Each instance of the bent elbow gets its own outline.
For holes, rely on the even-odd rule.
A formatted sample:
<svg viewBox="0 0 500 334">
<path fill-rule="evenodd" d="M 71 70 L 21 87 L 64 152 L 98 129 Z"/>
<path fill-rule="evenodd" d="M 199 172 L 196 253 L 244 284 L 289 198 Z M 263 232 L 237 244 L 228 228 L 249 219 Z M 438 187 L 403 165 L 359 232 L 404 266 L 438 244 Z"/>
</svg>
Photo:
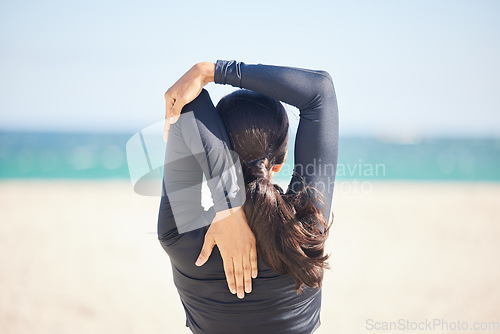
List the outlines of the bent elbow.
<svg viewBox="0 0 500 334">
<path fill-rule="evenodd" d="M 334 90 L 333 80 L 329 72 L 322 70 L 321 70 L 317 73 L 321 75 L 319 76 L 317 82 L 318 86 L 318 90 L 322 92 L 326 92 Z"/>
<path fill-rule="evenodd" d="M 324 76 L 324 77 L 330 81 L 330 83 L 334 83 L 333 82 L 331 75 L 329 74 L 330 73 L 324 70 L 319 70 L 318 73 L 319 73 Z"/>
</svg>

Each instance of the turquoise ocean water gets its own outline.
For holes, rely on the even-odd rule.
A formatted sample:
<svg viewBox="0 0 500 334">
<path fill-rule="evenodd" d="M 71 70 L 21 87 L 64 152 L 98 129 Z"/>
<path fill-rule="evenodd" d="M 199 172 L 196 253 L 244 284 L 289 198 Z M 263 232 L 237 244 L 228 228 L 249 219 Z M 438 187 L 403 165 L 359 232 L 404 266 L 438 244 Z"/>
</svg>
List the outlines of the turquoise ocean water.
<svg viewBox="0 0 500 334">
<path fill-rule="evenodd" d="M 374 138 L 341 137 L 339 145 L 339 157 L 337 175 L 337 180 L 369 179 L 384 180 L 448 180 L 471 181 L 500 181 L 500 138 L 480 139 L 452 138 L 429 138 L 407 142 L 390 141 Z M 28 179 L 33 178 L 56 179 L 129 179 L 129 173 L 126 154 L 126 143 L 133 133 L 115 134 L 71 133 L 43 133 L 9 132 L 0 132 L 0 179 Z M 287 159 L 287 165 L 283 170 L 291 170 L 292 156 Z M 275 178 L 283 180 L 288 179 L 290 175 L 278 174 Z"/>
</svg>

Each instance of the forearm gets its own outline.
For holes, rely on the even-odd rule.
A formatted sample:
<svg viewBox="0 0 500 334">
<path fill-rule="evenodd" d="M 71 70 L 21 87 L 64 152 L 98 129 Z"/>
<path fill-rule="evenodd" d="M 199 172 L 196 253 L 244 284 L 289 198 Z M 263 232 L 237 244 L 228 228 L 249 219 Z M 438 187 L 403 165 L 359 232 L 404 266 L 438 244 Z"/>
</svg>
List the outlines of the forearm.
<svg viewBox="0 0 500 334">
<path fill-rule="evenodd" d="M 227 84 L 237 87 L 248 89 L 265 95 L 292 105 L 302 110 L 309 109 L 318 97 L 330 94 L 333 90 L 333 84 L 330 75 L 324 71 L 318 71 L 291 67 L 257 64 L 246 64 L 241 62 L 218 60 L 215 67 L 214 82 L 220 84 Z"/>
</svg>

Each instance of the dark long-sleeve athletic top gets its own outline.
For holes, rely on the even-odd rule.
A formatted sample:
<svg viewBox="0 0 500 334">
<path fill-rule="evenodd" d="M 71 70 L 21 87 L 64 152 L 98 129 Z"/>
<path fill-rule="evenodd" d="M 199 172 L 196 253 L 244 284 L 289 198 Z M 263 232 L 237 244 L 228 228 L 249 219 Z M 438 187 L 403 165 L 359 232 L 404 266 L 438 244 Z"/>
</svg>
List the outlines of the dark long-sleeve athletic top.
<svg viewBox="0 0 500 334">
<path fill-rule="evenodd" d="M 158 237 L 163 248 L 169 255 L 175 284 L 186 313 L 186 325 L 195 333 L 282 333 L 293 334 L 312 333 L 320 324 L 321 289 L 305 287 L 299 296 L 294 290 L 295 284 L 291 276 L 278 274 L 263 263 L 258 254 L 258 277 L 252 281 L 252 291 L 241 300 L 228 289 L 220 251 L 215 246 L 208 261 L 200 268 L 194 264 L 201 250 L 205 235 L 216 212 L 244 204 L 244 185 L 239 174 L 241 169 L 230 153 L 231 145 L 221 119 L 205 89 L 197 98 L 182 109 L 180 120 L 171 126 L 166 151 L 163 188 L 158 221 Z M 297 107 L 301 112 L 295 141 L 294 170 L 287 192 L 293 191 L 299 177 L 322 193 L 326 205 L 316 204 L 328 220 L 330 216 L 338 152 L 338 114 L 336 97 L 331 77 L 327 72 L 287 67 L 263 65 L 251 65 L 240 62 L 218 60 L 215 69 L 215 84 L 226 84 L 258 92 Z M 206 212 L 201 205 L 201 185 L 204 173 L 215 204 Z"/>
</svg>

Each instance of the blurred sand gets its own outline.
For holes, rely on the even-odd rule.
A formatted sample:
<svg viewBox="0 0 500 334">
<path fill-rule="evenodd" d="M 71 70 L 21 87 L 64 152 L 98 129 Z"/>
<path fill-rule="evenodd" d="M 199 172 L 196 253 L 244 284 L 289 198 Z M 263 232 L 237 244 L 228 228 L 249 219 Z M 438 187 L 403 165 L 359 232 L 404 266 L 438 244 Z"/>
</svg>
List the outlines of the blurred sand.
<svg viewBox="0 0 500 334">
<path fill-rule="evenodd" d="M 157 241 L 156 226 L 159 198 L 136 195 L 127 181 L 1 181 L 0 189 L 0 333 L 12 334 L 103 333 L 191 333 L 185 326 L 184 312 L 172 280 L 168 257 Z M 439 319 L 446 321 L 500 321 L 500 183 L 439 183 L 367 182 L 361 187 L 352 183 L 338 183 L 334 200 L 335 221 L 327 249 L 332 252 L 331 270 L 326 272 L 323 291 L 322 325 L 316 333 L 372 333 L 377 331 L 367 329 L 367 320 L 384 321 Z"/>
</svg>

